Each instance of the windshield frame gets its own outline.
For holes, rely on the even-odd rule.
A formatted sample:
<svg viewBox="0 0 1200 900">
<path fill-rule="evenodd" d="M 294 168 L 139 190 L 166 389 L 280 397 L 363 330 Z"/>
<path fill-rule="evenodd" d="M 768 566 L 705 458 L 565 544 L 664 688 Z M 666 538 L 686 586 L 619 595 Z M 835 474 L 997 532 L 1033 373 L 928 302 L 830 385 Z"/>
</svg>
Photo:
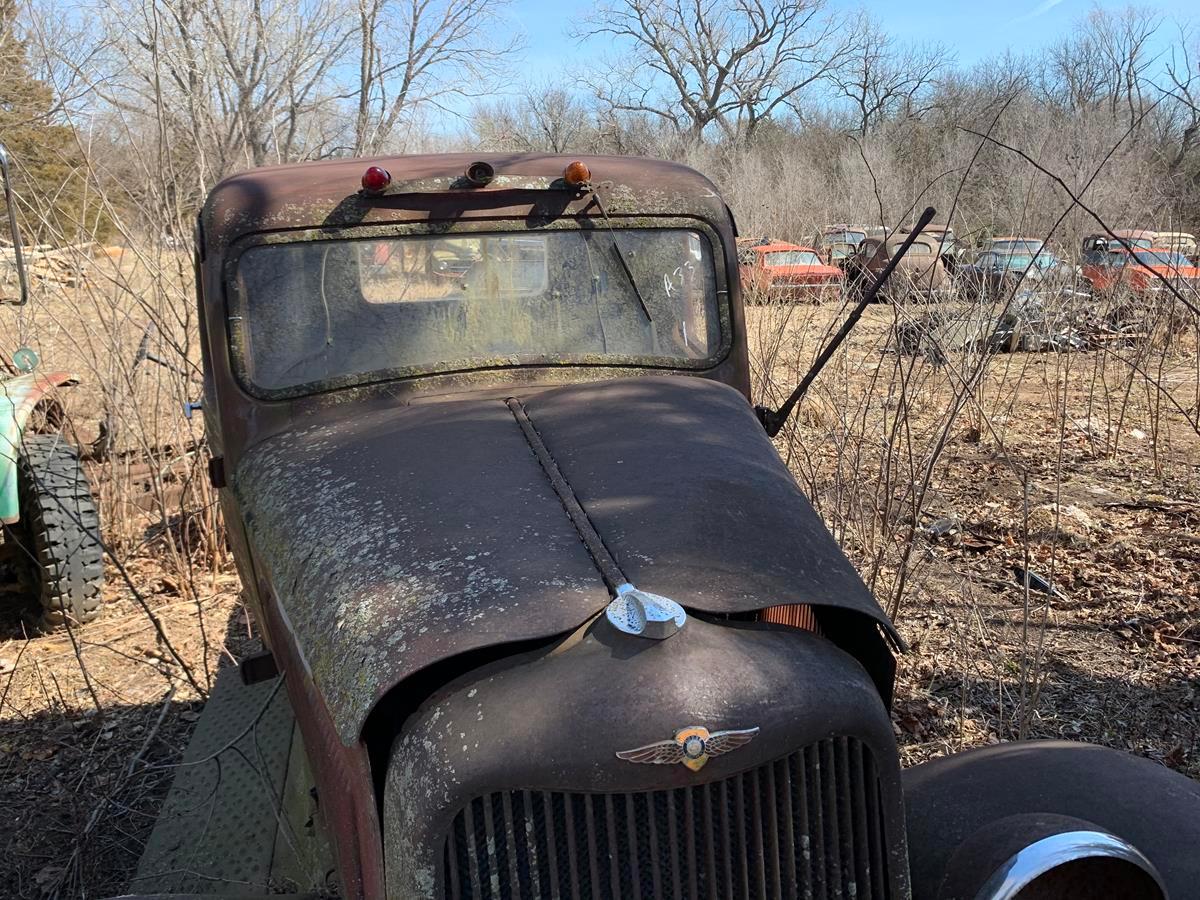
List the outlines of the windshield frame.
<svg viewBox="0 0 1200 900">
<path fill-rule="evenodd" d="M 346 389 L 393 382 L 418 382 L 425 379 L 476 372 L 537 369 L 558 370 L 578 369 L 684 371 L 702 373 L 723 364 L 734 348 L 734 334 L 729 265 L 717 228 L 705 219 L 693 216 L 611 216 L 612 229 L 619 241 L 624 230 L 684 230 L 696 232 L 708 242 L 715 289 L 715 308 L 719 339 L 714 353 L 707 358 L 689 359 L 672 357 L 580 354 L 553 360 L 554 353 L 522 361 L 510 357 L 481 360 L 466 366 L 461 359 L 434 365 L 394 367 L 367 372 L 341 375 L 324 380 L 283 387 L 267 387 L 254 383 L 246 365 L 249 334 L 244 319 L 248 301 L 239 285 L 238 273 L 241 256 L 251 249 L 278 244 L 363 241 L 412 237 L 470 236 L 477 233 L 504 236 L 538 235 L 551 231 L 591 231 L 608 241 L 606 221 L 589 216 L 574 216 L 542 223 L 536 228 L 525 227 L 525 220 L 504 217 L 463 220 L 435 220 L 303 229 L 283 232 L 260 232 L 242 236 L 230 247 L 222 266 L 223 304 L 226 322 L 226 337 L 231 371 L 240 389 L 257 400 L 285 400 L 319 395 Z"/>
</svg>

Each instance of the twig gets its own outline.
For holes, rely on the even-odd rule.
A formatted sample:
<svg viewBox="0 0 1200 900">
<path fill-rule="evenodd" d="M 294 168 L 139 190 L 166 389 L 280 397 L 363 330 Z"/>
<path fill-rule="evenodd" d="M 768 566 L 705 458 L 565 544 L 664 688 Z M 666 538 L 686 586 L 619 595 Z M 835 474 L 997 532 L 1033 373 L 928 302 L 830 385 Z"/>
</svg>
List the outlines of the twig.
<svg viewBox="0 0 1200 900">
<path fill-rule="evenodd" d="M 148 749 L 150 744 L 161 727 L 175 693 L 176 688 L 173 684 L 168 690 L 161 705 L 155 722 L 143 741 L 138 751 L 130 760 L 125 772 L 125 779 L 131 777 L 137 764 Z"/>
</svg>

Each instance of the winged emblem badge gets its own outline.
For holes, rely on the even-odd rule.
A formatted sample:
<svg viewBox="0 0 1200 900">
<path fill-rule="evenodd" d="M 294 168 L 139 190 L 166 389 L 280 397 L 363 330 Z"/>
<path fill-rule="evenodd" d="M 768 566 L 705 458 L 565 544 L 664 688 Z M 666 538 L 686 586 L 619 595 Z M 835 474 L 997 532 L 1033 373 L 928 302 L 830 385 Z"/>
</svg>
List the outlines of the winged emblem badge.
<svg viewBox="0 0 1200 900">
<path fill-rule="evenodd" d="M 709 758 L 725 754 L 746 744 L 756 736 L 760 729 L 756 727 L 747 729 L 710 732 L 705 727 L 689 726 L 676 732 L 673 739 L 656 742 L 638 748 L 617 752 L 616 757 L 634 763 L 667 765 L 681 763 L 693 771 L 698 771 L 705 765 Z"/>
</svg>

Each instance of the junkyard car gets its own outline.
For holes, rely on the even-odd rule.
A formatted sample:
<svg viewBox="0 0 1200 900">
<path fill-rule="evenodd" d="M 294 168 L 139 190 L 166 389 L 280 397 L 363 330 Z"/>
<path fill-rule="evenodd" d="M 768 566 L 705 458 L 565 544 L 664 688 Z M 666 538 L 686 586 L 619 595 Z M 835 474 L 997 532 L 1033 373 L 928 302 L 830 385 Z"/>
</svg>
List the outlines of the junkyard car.
<svg viewBox="0 0 1200 900">
<path fill-rule="evenodd" d="M 928 237 L 937 244 L 939 258 L 950 273 L 954 273 L 962 262 L 966 253 L 966 249 L 957 238 L 953 229 L 949 225 L 932 224 L 922 229 L 922 237 Z M 906 227 L 900 227 L 897 233 L 902 237 L 909 233 L 910 229 Z"/>
<path fill-rule="evenodd" d="M 65 410 L 58 389 L 78 383 L 75 376 L 65 371 L 38 371 L 38 355 L 30 348 L 20 347 L 11 360 L 0 360 L 0 560 L 16 571 L 29 602 L 22 611 L 37 630 L 87 622 L 99 615 L 103 580 L 103 557 L 97 506 L 76 448 L 70 444 L 64 433 Z M 15 290 L 10 294 L 5 284 L 0 284 L 0 303 L 26 304 L 29 296 L 9 173 L 9 155 L 0 144 L 0 172 L 5 203 L 3 218 L 12 240 L 0 262 L 0 269 L 13 271 Z"/>
<path fill-rule="evenodd" d="M 839 292 L 844 277 L 841 268 L 823 263 L 813 248 L 777 241 L 759 243 L 743 248 L 739 255 L 741 264 L 740 273 L 743 286 L 753 290 L 754 297 L 767 300 L 816 299 Z"/>
<path fill-rule="evenodd" d="M 921 234 L 912 244 L 907 254 L 900 260 L 896 270 L 882 294 L 884 299 L 931 299 L 946 293 L 950 286 L 945 265 L 940 256 L 938 240 Z M 847 279 L 853 288 L 862 291 L 881 274 L 904 241 L 904 237 L 897 234 L 887 238 L 869 237 L 860 244 L 855 254 L 846 264 Z"/>
<path fill-rule="evenodd" d="M 1193 234 L 1186 232 L 1173 232 L 1161 231 L 1156 233 L 1156 246 L 1179 253 L 1194 263 L 1198 261 L 1197 256 L 1197 241 Z"/>
<path fill-rule="evenodd" d="M 712 183 L 687 167 L 647 159 L 445 155 L 335 161 L 246 172 L 216 186 L 200 215 L 197 256 L 205 374 L 204 413 L 238 567 L 276 668 L 247 677 L 265 692 L 240 704 L 213 695 L 179 778 L 211 771 L 222 750 L 260 730 L 246 757 L 280 759 L 279 767 L 236 783 L 237 820 L 213 794 L 234 779 L 233 759 L 150 842 L 162 852 L 138 873 L 141 892 L 248 892 L 247 884 L 280 885 L 280 860 L 311 859 L 297 890 L 396 900 L 488 898 L 1009 898 L 1033 884 L 1048 896 L 1182 896 L 1200 881 L 1200 787 L 1159 765 L 1105 749 L 1065 743 L 1013 743 L 901 770 L 889 710 L 900 638 L 783 464 L 749 401 L 750 376 L 733 219 Z M 479 255 L 450 289 L 424 263 L 445 244 L 469 244 Z M 257 852 L 262 868 L 227 885 L 229 868 Z M 246 794 L 260 784 L 274 785 L 257 805 Z M 270 716 L 287 736 L 268 741 Z M 393 268 L 376 269 L 380 244 Z"/>
<path fill-rule="evenodd" d="M 1200 269 L 1178 251 L 1156 248 L 1134 250 L 1114 249 L 1086 258 L 1081 271 L 1095 292 L 1109 292 L 1123 290 L 1136 294 L 1151 294 L 1165 289 L 1164 282 L 1173 283 L 1178 287 L 1200 287 Z"/>
<path fill-rule="evenodd" d="M 1074 268 L 1048 251 L 1043 250 L 1035 255 L 1026 253 L 986 251 L 978 255 L 974 262 L 957 270 L 956 279 L 959 289 L 973 296 L 991 297 L 1020 288 L 1064 287 L 1074 274 Z"/>
<path fill-rule="evenodd" d="M 842 267 L 847 259 L 853 255 L 857 248 L 868 235 L 868 229 L 864 226 L 859 226 L 842 224 L 825 226 L 819 234 L 814 237 L 813 245 L 821 259 L 831 265 Z"/>
</svg>

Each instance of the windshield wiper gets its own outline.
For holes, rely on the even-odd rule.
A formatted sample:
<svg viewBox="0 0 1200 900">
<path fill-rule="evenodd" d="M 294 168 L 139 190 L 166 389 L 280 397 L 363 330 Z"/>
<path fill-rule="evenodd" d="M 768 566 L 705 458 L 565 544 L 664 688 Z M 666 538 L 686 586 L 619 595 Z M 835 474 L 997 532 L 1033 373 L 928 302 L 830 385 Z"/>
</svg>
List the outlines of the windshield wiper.
<svg viewBox="0 0 1200 900">
<path fill-rule="evenodd" d="M 611 249 L 627 279 L 642 310 L 648 322 L 653 324 L 653 318 L 650 312 L 636 280 L 625 258 L 620 249 L 616 234 L 597 190 L 593 187 L 592 196 L 603 217 L 606 229 L 611 241 Z"/>
</svg>

